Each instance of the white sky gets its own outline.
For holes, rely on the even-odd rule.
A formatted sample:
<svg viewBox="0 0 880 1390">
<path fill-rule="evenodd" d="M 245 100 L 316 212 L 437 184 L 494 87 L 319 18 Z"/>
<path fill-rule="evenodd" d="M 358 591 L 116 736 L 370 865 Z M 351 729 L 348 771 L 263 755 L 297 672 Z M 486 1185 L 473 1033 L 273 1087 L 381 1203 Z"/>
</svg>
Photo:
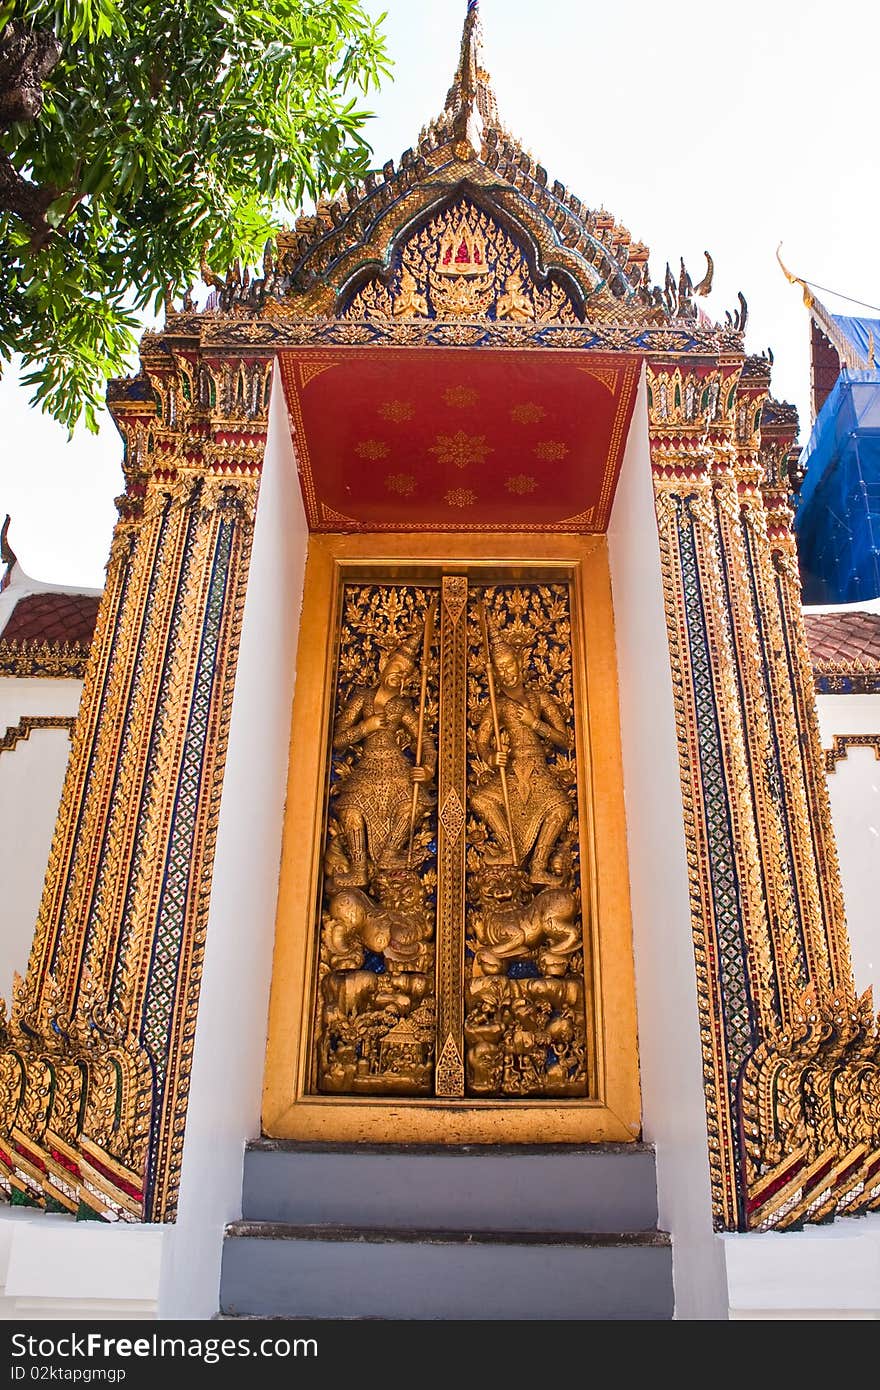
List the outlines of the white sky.
<svg viewBox="0 0 880 1390">
<path fill-rule="evenodd" d="M 790 270 L 821 285 L 880 306 L 880 268 L 876 252 L 880 199 L 875 143 L 880 10 L 875 0 L 741 0 L 723 7 L 706 0 L 630 0 L 627 5 L 601 5 L 591 0 L 481 0 L 487 67 L 493 76 L 503 124 L 589 207 L 603 206 L 651 249 L 651 279 L 662 283 L 667 258 L 676 272 L 682 255 L 695 282 L 704 274 L 703 249 L 715 259 L 715 289 L 703 307 L 719 321 L 742 289 L 749 304 L 748 351 L 774 350 L 773 394 L 799 406 L 802 442 L 809 431 L 808 322 L 799 289 L 786 283 L 774 256 L 778 242 Z M 26 394 L 9 372 L 0 384 L 0 517 L 12 513 L 11 541 L 26 572 L 50 582 L 101 587 L 121 480 L 121 444 L 109 415 L 98 439 L 82 430 L 68 443 L 65 431 L 29 407 Z M 365 0 L 371 14 L 389 13 L 386 25 L 396 78 L 369 102 L 376 115 L 369 131 L 377 167 L 415 143 L 421 126 L 441 110 L 456 62 L 466 0 Z M 875 314 L 821 292 L 820 297 L 834 312 Z"/>
</svg>

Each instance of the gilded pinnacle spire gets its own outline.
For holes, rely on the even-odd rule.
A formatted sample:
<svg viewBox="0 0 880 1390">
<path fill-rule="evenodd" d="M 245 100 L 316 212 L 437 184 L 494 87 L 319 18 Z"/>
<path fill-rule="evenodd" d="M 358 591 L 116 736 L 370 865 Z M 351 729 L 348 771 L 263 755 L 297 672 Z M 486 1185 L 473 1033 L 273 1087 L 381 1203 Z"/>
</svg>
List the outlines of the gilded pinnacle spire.
<svg viewBox="0 0 880 1390">
<path fill-rule="evenodd" d="M 452 86 L 446 99 L 445 114 L 451 118 L 454 137 L 457 145 L 463 146 L 460 152 L 465 157 L 469 154 L 479 155 L 485 126 L 497 124 L 497 105 L 489 74 L 481 65 L 482 47 L 482 28 L 479 12 L 479 0 L 469 0 L 464 22 L 459 63 Z"/>
</svg>

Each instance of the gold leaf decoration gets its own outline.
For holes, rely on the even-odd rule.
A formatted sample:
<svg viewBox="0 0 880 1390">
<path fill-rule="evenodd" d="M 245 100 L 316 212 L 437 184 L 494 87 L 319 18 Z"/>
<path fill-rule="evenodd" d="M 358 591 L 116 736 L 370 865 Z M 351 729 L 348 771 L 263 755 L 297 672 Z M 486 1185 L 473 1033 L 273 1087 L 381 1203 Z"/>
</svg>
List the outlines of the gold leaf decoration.
<svg viewBox="0 0 880 1390">
<path fill-rule="evenodd" d="M 441 464 L 450 464 L 459 468 L 464 468 L 473 463 L 480 464 L 484 463 L 488 454 L 494 451 L 493 447 L 487 444 L 485 435 L 472 436 L 460 430 L 451 435 L 439 435 L 430 450 Z"/>
</svg>

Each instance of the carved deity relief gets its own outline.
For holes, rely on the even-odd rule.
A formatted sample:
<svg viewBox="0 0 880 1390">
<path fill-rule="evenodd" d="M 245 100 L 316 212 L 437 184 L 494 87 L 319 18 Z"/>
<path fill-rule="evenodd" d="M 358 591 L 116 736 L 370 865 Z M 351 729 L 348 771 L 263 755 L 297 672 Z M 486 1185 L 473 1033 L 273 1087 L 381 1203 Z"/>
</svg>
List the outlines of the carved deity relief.
<svg viewBox="0 0 880 1390">
<path fill-rule="evenodd" d="M 473 1094 L 584 1096 L 587 1089 L 587 1038 L 580 892 L 570 614 L 566 585 L 534 585 L 494 588 L 479 597 L 469 622 L 469 718 L 466 999 L 467 1082 Z"/>
<path fill-rule="evenodd" d="M 550 279 L 543 287 L 534 281 L 522 249 L 502 225 L 464 197 L 437 214 L 398 248 L 392 256 L 392 270 L 362 287 L 340 315 L 345 318 L 424 319 L 453 320 L 483 318 L 520 323 L 552 323 L 575 324 L 581 321 L 562 285 Z"/>
<path fill-rule="evenodd" d="M 315 1027 L 316 1078 L 319 1091 L 349 1094 L 564 1097 L 588 1095 L 588 1034 L 580 881 L 571 634 L 568 587 L 564 584 L 477 587 L 460 578 L 435 586 L 365 584 L 345 586 L 331 740 Z"/>
<path fill-rule="evenodd" d="M 346 586 L 333 728 L 327 835 L 324 854 L 323 910 L 319 971 L 318 1072 L 322 1091 L 424 1094 L 430 1092 L 434 1043 L 434 899 L 436 848 L 434 837 L 437 697 L 432 634 L 435 594 L 411 587 Z"/>
</svg>

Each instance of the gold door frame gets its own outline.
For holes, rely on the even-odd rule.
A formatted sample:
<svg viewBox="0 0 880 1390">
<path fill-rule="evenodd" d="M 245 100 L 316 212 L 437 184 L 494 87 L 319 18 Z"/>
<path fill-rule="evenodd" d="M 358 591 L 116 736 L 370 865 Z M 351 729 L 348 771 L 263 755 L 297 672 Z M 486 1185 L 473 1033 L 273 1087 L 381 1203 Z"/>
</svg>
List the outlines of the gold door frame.
<svg viewBox="0 0 880 1390">
<path fill-rule="evenodd" d="M 278 903 L 263 1104 L 263 1133 L 276 1138 L 368 1142 L 527 1143 L 632 1141 L 641 1134 L 634 980 L 613 615 L 605 536 L 479 535 L 468 533 L 431 538 L 408 535 L 311 536 L 300 629 Z M 357 1097 L 309 1092 L 310 1045 L 321 874 L 322 834 L 335 654 L 330 634 L 335 633 L 343 583 L 378 578 L 435 583 L 466 568 L 469 576 L 523 583 L 544 577 L 571 583 L 573 652 L 576 657 L 576 713 L 580 751 L 578 785 L 585 916 L 592 954 L 595 1084 L 589 1099 Z"/>
</svg>

